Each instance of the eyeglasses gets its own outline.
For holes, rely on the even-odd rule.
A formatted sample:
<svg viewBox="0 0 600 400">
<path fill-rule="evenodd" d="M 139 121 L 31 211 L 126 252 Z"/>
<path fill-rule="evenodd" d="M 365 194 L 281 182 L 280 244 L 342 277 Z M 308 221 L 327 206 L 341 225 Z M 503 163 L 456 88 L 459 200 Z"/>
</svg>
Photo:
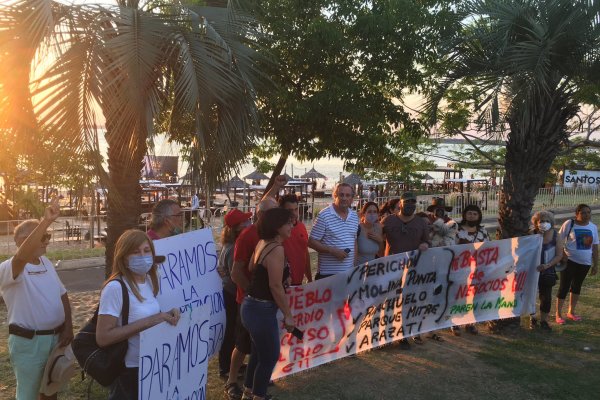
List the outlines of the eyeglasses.
<svg viewBox="0 0 600 400">
<path fill-rule="evenodd" d="M 50 240 L 52 236 L 50 233 L 45 233 L 43 236 L 42 234 L 41 241 L 43 243 L 47 241 L 51 241 Z"/>
</svg>

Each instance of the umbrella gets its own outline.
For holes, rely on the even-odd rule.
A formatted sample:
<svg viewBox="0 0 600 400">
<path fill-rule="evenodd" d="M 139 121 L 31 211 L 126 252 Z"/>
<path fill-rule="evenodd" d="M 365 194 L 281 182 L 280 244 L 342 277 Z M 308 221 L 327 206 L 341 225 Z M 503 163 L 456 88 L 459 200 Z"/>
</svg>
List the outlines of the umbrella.
<svg viewBox="0 0 600 400">
<path fill-rule="evenodd" d="M 362 183 L 362 177 L 355 173 L 351 173 L 351 174 L 344 178 L 343 181 L 344 183 L 352 185 L 352 186 L 359 185 Z"/>
<path fill-rule="evenodd" d="M 433 177 L 426 173 L 423 178 L 425 181 L 434 179 Z"/>
<path fill-rule="evenodd" d="M 251 173 L 245 176 L 244 179 L 255 180 L 267 180 L 270 178 L 263 173 L 262 173 L 257 170 L 256 170 Z"/>
<path fill-rule="evenodd" d="M 237 175 L 235 176 L 229 180 L 223 183 L 222 186 L 225 187 L 233 189 L 242 188 L 246 187 L 246 183 L 240 178 Z"/>
<path fill-rule="evenodd" d="M 320 173 L 314 169 L 314 166 L 313 168 L 303 175 L 302 174 L 301 178 L 315 179 L 326 179 L 326 176 Z"/>
<path fill-rule="evenodd" d="M 285 172 L 284 176 L 286 179 L 286 181 L 290 181 L 294 179 L 288 174 L 286 173 Z"/>
</svg>

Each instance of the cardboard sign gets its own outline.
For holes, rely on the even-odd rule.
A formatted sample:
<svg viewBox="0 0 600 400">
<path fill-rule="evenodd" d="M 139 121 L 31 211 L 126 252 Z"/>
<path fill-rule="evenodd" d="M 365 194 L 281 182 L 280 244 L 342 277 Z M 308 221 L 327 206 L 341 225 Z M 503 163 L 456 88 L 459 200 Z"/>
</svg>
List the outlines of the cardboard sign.
<svg viewBox="0 0 600 400">
<path fill-rule="evenodd" d="M 182 314 L 178 327 L 170 327 L 165 322 L 141 333 L 139 373 L 139 387 L 140 399 L 201 399 L 205 392 L 208 359 L 218 352 L 224 337 L 226 316 L 222 287 L 222 281 L 217 271 L 218 257 L 210 228 L 190 232 L 155 241 L 156 254 L 163 255 L 167 258 L 159 267 L 160 292 L 157 297 L 162 311 L 178 308 Z"/>
</svg>

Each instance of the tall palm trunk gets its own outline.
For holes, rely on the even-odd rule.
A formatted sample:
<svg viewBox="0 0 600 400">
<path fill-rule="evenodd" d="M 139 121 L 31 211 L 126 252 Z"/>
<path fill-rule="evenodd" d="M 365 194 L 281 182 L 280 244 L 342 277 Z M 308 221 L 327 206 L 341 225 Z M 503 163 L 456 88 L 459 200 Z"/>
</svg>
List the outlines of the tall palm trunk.
<svg viewBox="0 0 600 400">
<path fill-rule="evenodd" d="M 113 127 L 109 129 L 110 125 L 107 121 L 107 129 L 106 138 L 108 146 L 108 172 L 111 185 L 108 189 L 107 204 L 107 222 L 106 265 L 105 273 L 107 277 L 112 271 L 112 265 L 116 241 L 125 230 L 138 227 L 141 210 L 141 187 L 139 183 L 144 156 L 147 149 L 144 135 L 138 130 L 134 132 L 120 132 Z M 123 143 L 123 137 L 130 137 L 136 144 L 128 146 Z M 136 150 L 131 150 L 130 146 Z"/>
<path fill-rule="evenodd" d="M 553 161 L 560 149 L 561 144 L 567 137 L 567 123 L 576 114 L 578 109 L 577 105 L 570 104 L 566 96 L 559 94 L 561 90 L 557 90 L 545 96 L 539 96 L 536 102 L 515 106 L 509 116 L 508 121 L 510 131 L 507 144 L 505 166 L 506 174 L 503 184 L 503 189 L 499 202 L 499 229 L 501 238 L 506 238 L 522 236 L 528 233 L 532 209 L 539 189 L 543 184 Z"/>
</svg>

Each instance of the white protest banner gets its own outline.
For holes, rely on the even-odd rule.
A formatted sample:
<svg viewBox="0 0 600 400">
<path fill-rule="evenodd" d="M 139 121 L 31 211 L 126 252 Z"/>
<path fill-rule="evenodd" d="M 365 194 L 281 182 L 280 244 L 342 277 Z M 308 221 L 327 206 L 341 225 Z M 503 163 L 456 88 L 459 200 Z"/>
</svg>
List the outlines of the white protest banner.
<svg viewBox="0 0 600 400">
<path fill-rule="evenodd" d="M 218 258 L 211 230 L 202 229 L 154 241 L 156 254 L 166 256 L 165 262 L 159 265 L 159 273 L 160 291 L 157 297 L 162 311 L 178 308 L 182 314 L 180 324 L 185 321 L 192 326 L 201 326 L 207 333 L 200 342 L 207 342 L 207 358 L 202 361 L 203 366 L 195 366 L 198 369 L 206 371 L 208 359 L 219 351 L 224 336 L 226 315 L 222 287 L 222 281 L 217 271 Z M 163 391 L 156 391 L 148 397 L 143 397 L 142 387 L 149 377 L 144 378 L 143 372 L 148 369 L 148 364 L 143 365 L 144 359 L 141 354 L 153 354 L 155 343 L 176 343 L 180 338 L 179 331 L 161 329 L 143 332 L 147 340 L 141 342 L 140 349 L 139 379 L 140 399 L 201 398 L 189 396 L 198 396 L 201 374 L 196 374 L 196 379 L 191 379 L 187 388 L 196 388 L 185 393 L 179 385 L 178 396 L 167 397 Z M 204 375 L 202 387 L 206 386 L 206 373 Z M 201 308 L 204 314 L 199 314 L 194 310 Z M 189 327 L 185 324 L 182 329 Z M 178 385 L 178 378 L 174 385 Z"/>
<path fill-rule="evenodd" d="M 210 306 L 205 304 L 190 311 L 183 315 L 176 327 L 164 322 L 140 333 L 139 393 L 139 400 L 155 399 L 168 400 L 188 399 L 193 400 L 204 400 L 206 396 L 206 389 L 209 351 L 215 345 L 211 343 L 210 332 Z"/>
<path fill-rule="evenodd" d="M 280 357 L 272 377 L 276 379 L 341 358 L 368 350 L 411 336 L 463 324 L 517 316 L 534 312 L 541 247 L 541 236 L 535 235 L 505 240 L 431 249 L 424 252 L 404 253 L 378 259 L 347 272 L 291 289 L 289 301 L 298 329 L 305 331 L 301 342 L 282 328 Z"/>
</svg>

